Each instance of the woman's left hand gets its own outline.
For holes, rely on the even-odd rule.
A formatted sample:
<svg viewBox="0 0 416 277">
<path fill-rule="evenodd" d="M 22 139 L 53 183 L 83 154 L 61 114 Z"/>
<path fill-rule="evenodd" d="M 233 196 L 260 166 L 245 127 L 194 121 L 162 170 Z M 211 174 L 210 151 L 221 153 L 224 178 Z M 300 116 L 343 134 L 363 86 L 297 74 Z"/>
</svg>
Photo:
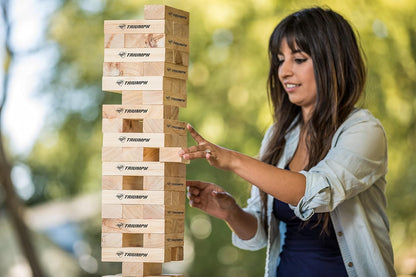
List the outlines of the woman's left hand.
<svg viewBox="0 0 416 277">
<path fill-rule="evenodd" d="M 233 161 L 235 162 L 234 156 L 235 152 L 222 147 L 216 145 L 206 140 L 189 124 L 187 124 L 187 128 L 189 132 L 194 139 L 198 144 L 182 150 L 178 154 L 184 159 L 190 160 L 197 159 L 206 159 L 209 164 L 220 169 L 225 170 L 231 170 Z"/>
</svg>

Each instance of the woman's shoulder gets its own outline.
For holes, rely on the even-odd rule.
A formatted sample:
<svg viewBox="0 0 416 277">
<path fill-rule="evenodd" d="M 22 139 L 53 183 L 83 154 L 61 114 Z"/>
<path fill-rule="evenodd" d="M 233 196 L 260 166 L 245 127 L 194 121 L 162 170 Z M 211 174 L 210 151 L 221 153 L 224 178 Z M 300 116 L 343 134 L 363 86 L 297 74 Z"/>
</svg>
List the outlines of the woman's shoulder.
<svg viewBox="0 0 416 277">
<path fill-rule="evenodd" d="M 341 124 L 340 129 L 346 128 L 354 125 L 361 124 L 365 125 L 382 127 L 382 125 L 380 121 L 368 110 L 367 109 L 355 108 L 350 114 L 344 122 L 345 123 Z"/>
</svg>

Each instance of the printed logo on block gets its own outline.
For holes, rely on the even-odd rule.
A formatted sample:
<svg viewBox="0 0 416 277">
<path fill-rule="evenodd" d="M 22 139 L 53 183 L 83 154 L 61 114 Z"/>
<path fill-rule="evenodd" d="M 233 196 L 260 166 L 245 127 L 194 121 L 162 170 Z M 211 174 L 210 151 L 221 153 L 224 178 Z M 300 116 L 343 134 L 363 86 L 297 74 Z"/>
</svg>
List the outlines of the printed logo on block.
<svg viewBox="0 0 416 277">
<path fill-rule="evenodd" d="M 117 80 L 116 83 L 120 86 L 122 86 L 124 82 L 124 80 Z"/>
<path fill-rule="evenodd" d="M 121 58 L 125 58 L 126 56 L 126 52 L 123 51 L 118 54 Z"/>
<path fill-rule="evenodd" d="M 116 167 L 119 171 L 123 171 L 124 169 L 124 165 L 119 165 Z"/>
<path fill-rule="evenodd" d="M 122 256 L 123 258 L 124 252 L 122 251 L 118 251 L 116 254 L 117 256 L 121 258 Z"/>
<path fill-rule="evenodd" d="M 121 143 L 124 143 L 125 142 L 127 138 L 125 136 L 121 136 L 118 138 Z"/>
<path fill-rule="evenodd" d="M 119 28 L 123 30 L 125 29 L 126 25 L 127 24 L 119 24 Z"/>
<path fill-rule="evenodd" d="M 116 226 L 121 229 L 122 228 L 124 224 L 122 223 L 117 223 Z"/>
<path fill-rule="evenodd" d="M 116 112 L 120 114 L 123 113 L 124 109 L 125 108 L 120 108 L 122 107 L 118 108 L 117 107 Z"/>
<path fill-rule="evenodd" d="M 120 193 L 115 196 L 120 200 L 122 200 L 124 195 L 125 194 Z"/>
</svg>

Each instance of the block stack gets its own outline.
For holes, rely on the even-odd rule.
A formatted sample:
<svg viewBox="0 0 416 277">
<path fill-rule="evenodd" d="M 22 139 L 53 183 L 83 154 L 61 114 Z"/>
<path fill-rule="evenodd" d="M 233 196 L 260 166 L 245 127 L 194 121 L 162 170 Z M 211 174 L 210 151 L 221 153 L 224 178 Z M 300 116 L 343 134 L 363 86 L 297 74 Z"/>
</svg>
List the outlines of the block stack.
<svg viewBox="0 0 416 277">
<path fill-rule="evenodd" d="M 103 90 L 122 94 L 122 105 L 103 105 L 102 194 L 102 262 L 122 262 L 122 276 L 184 276 L 182 275 L 162 275 L 162 263 L 183 260 L 186 172 L 186 163 L 178 155 L 179 150 L 187 145 L 186 124 L 179 121 L 179 108 L 187 106 L 186 83 L 188 72 L 189 50 L 189 13 L 184 11 L 163 5 L 146 5 L 144 9 L 144 20 L 109 20 L 104 22 L 105 43 L 102 86 Z"/>
</svg>

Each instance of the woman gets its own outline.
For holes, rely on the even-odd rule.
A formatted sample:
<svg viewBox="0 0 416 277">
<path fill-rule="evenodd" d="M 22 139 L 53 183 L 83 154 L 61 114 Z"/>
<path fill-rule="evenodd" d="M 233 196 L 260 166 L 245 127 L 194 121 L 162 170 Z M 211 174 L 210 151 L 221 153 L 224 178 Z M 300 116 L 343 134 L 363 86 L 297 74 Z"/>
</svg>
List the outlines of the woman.
<svg viewBox="0 0 416 277">
<path fill-rule="evenodd" d="M 384 192 L 386 186 L 387 158 L 386 138 L 382 125 L 368 111 L 356 108 L 355 105 L 363 93 L 366 76 L 365 64 L 353 30 L 343 17 L 332 11 L 319 8 L 312 8 L 299 11 L 285 18 L 273 31 L 269 44 L 270 68 L 268 82 L 268 91 L 274 110 L 274 123 L 265 134 L 260 151 L 260 161 L 231 150 L 220 147 L 205 140 L 189 124 L 187 128 L 198 144 L 178 153 L 185 159 L 205 158 L 212 166 L 234 172 L 253 185 L 247 208 L 241 209 L 232 197 L 217 185 L 199 181 L 188 181 L 188 195 L 191 205 L 225 221 L 233 231 L 233 243 L 242 249 L 256 250 L 267 246 L 266 276 L 395 276 L 392 247 L 389 237 L 389 223 L 385 212 L 386 202 Z"/>
</svg>

